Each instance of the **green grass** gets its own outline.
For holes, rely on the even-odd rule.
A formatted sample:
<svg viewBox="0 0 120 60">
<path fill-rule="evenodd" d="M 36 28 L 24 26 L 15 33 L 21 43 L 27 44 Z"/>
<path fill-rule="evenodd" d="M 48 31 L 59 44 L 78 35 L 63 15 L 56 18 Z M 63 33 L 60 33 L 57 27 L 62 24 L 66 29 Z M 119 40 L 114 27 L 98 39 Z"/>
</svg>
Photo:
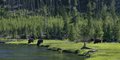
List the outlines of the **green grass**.
<svg viewBox="0 0 120 60">
<path fill-rule="evenodd" d="M 87 44 L 87 46 L 96 50 L 97 50 L 97 51 L 91 54 L 91 57 L 86 59 L 87 60 L 119 60 L 120 58 L 120 44 L 118 43 L 106 43 L 94 44 L 91 43 Z M 83 46 L 83 43 L 76 43 L 67 41 L 53 40 L 44 40 L 44 43 L 41 45 L 49 45 L 49 47 L 47 48 L 51 49 L 55 49 L 59 48 L 63 50 L 67 50 L 72 52 L 76 52 L 74 51 L 79 50 L 79 53 L 77 54 L 83 54 L 89 51 L 90 50 L 83 50 L 79 49 Z M 24 40 L 22 41 L 7 42 L 10 44 L 27 44 L 27 40 Z M 31 44 L 36 44 L 37 40 L 35 40 L 34 43 Z"/>
<path fill-rule="evenodd" d="M 119 60 L 120 58 L 120 44 L 118 43 L 103 43 L 99 44 L 88 44 L 89 46 L 93 48 L 99 50 L 93 54 L 92 54 L 91 58 L 87 59 L 88 60 Z"/>
</svg>

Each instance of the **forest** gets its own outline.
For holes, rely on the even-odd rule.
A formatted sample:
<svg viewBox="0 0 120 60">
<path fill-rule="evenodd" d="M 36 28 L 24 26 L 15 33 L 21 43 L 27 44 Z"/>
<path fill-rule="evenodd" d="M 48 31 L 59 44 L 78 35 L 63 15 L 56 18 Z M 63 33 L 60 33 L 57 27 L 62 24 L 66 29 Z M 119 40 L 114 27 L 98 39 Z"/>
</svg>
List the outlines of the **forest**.
<svg viewBox="0 0 120 60">
<path fill-rule="evenodd" d="M 120 60 L 120 0 L 0 0 L 0 60 Z"/>
<path fill-rule="evenodd" d="M 71 41 L 79 42 L 80 41 L 94 39 L 106 40 L 106 42 L 120 42 L 120 19 L 119 14 L 120 10 L 120 1 L 118 0 L 0 0 L 0 37 L 10 38 L 14 38 L 25 39 L 30 35 L 32 34 L 33 35 L 37 38 L 37 37 L 42 36 L 46 39 L 59 39 L 61 40 L 68 39 Z"/>
</svg>

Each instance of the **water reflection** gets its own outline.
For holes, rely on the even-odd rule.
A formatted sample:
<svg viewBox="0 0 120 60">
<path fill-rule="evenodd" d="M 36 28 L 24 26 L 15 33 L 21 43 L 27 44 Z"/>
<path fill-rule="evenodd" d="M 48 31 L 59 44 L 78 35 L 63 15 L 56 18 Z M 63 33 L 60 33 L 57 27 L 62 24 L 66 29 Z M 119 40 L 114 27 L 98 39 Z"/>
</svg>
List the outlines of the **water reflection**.
<svg viewBox="0 0 120 60">
<path fill-rule="evenodd" d="M 12 45 L 8 44 L 10 45 L 6 44 L 8 45 L 2 44 L 4 45 L 0 45 L 0 60 L 84 60 L 84 58 L 73 54 L 60 53 L 53 51 L 47 50 L 47 48 L 32 46 L 34 45 Z"/>
</svg>

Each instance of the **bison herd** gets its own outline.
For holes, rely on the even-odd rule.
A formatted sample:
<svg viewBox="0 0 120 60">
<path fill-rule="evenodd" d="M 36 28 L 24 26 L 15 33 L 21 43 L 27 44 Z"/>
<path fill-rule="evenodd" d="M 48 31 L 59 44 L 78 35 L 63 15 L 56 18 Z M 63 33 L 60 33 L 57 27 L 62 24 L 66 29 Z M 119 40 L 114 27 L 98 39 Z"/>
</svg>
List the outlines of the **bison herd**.
<svg viewBox="0 0 120 60">
<path fill-rule="evenodd" d="M 98 43 L 109 42 L 117 42 L 117 40 L 115 39 L 108 40 L 106 39 L 100 40 L 102 39 L 91 39 L 87 41 L 89 42 L 93 42 L 94 44 Z"/>
<path fill-rule="evenodd" d="M 39 46 L 42 42 L 43 44 L 43 40 L 42 37 L 39 37 L 37 42 L 37 46 Z M 34 42 L 34 38 L 35 40 L 34 36 L 30 36 L 28 42 L 29 45 L 31 43 Z"/>
<path fill-rule="evenodd" d="M 107 42 L 117 42 L 117 39 L 113 39 L 109 40 L 105 39 L 101 40 L 102 39 L 90 39 L 85 42 L 93 42 L 94 44 L 98 43 Z M 30 35 L 32 36 L 29 36 L 28 43 L 29 44 L 33 42 L 34 42 L 35 38 L 34 35 Z M 39 39 L 38 40 L 36 44 L 38 47 L 42 42 L 43 44 L 43 40 L 41 36 L 37 38 Z M 6 42 L 1 42 L 0 40 L 0 44 L 4 44 Z"/>
</svg>

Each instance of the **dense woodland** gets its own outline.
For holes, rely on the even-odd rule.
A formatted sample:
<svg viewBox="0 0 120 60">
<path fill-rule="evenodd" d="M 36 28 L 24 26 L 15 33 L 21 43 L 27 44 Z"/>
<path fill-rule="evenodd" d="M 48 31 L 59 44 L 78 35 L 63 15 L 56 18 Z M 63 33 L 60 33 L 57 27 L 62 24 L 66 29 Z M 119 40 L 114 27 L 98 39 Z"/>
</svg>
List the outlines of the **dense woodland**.
<svg viewBox="0 0 120 60">
<path fill-rule="evenodd" d="M 118 0 L 0 0 L 0 35 L 1 37 L 12 38 L 26 38 L 31 34 L 35 36 L 36 38 L 41 35 L 46 39 L 68 39 L 72 41 L 80 41 L 92 39 L 98 39 L 105 40 L 108 42 L 120 42 L 120 19 L 119 15 L 120 9 L 119 11 L 120 1 Z"/>
</svg>

